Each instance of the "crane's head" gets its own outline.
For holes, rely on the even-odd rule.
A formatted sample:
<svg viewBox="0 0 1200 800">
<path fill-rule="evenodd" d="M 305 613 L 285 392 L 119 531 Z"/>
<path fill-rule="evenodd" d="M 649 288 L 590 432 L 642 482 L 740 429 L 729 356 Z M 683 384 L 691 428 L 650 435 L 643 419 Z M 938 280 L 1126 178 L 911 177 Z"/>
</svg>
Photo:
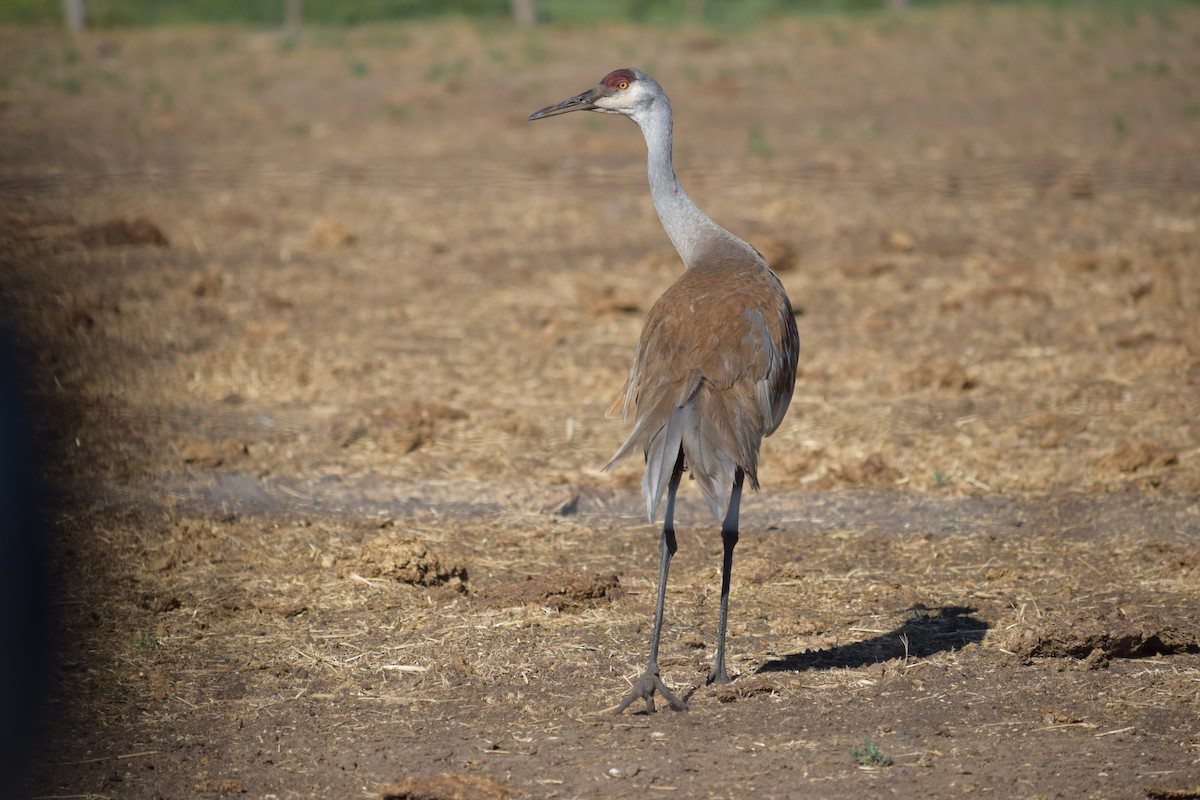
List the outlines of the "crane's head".
<svg viewBox="0 0 1200 800">
<path fill-rule="evenodd" d="M 539 110 L 529 116 L 529 121 L 580 110 L 626 115 L 637 121 L 639 116 L 656 103 L 666 99 L 664 92 L 654 79 L 635 68 L 622 68 L 609 73 L 594 87 L 566 100 Z"/>
</svg>

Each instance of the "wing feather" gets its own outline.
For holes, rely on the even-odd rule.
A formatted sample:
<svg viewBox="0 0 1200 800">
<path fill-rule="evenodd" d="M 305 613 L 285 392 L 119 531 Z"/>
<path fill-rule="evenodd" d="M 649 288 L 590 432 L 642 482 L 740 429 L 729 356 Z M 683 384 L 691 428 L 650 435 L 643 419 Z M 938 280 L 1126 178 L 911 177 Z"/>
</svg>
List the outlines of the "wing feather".
<svg viewBox="0 0 1200 800">
<path fill-rule="evenodd" d="M 640 449 L 647 460 L 642 485 L 648 516 L 652 522 L 682 447 L 687 466 L 716 518 L 723 518 L 737 468 L 741 468 L 757 490 L 757 460 L 762 438 L 778 428 L 789 406 L 795 381 L 798 340 L 793 312 L 780 282 L 762 262 L 760 266 L 732 271 L 728 264 L 694 264 L 659 298 L 648 314 L 625 388 L 609 412 L 636 416 L 633 430 L 604 469 L 610 468 Z"/>
</svg>

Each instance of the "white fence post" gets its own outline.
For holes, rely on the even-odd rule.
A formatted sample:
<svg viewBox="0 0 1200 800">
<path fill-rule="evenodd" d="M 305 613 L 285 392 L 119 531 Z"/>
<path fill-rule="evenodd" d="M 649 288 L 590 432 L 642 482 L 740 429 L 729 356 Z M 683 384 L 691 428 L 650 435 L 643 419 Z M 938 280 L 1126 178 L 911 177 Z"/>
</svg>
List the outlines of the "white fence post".
<svg viewBox="0 0 1200 800">
<path fill-rule="evenodd" d="M 511 6 L 513 17 L 516 23 L 521 26 L 532 26 L 536 24 L 537 16 L 535 0 L 511 0 Z"/>
<path fill-rule="evenodd" d="M 63 7 L 65 16 L 66 26 L 69 32 L 73 35 L 82 34 L 86 27 L 86 17 L 85 0 L 63 0 Z"/>
<path fill-rule="evenodd" d="M 284 24 L 286 29 L 290 31 L 298 30 L 303 25 L 303 0 L 285 0 L 285 17 Z"/>
</svg>

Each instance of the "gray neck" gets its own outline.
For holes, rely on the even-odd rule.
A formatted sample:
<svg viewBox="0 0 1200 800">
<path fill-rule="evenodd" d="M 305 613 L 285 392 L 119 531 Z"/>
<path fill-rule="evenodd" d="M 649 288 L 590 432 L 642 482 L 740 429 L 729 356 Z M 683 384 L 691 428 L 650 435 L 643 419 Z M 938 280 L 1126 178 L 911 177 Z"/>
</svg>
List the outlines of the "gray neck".
<svg viewBox="0 0 1200 800">
<path fill-rule="evenodd" d="M 648 149 L 648 178 L 654 205 L 663 226 L 686 267 L 694 265 L 707 248 L 723 243 L 735 242 L 752 251 L 749 246 L 716 223 L 695 205 L 681 187 L 673 169 L 672 158 L 672 117 L 670 105 L 664 96 L 645 113 L 633 118 L 642 130 Z"/>
</svg>

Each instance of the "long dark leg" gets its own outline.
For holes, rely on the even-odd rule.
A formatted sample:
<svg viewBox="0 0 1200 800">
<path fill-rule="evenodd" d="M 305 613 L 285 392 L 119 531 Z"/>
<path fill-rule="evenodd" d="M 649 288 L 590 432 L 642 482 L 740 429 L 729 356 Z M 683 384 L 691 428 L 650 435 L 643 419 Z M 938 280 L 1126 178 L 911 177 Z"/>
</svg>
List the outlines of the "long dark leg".
<svg viewBox="0 0 1200 800">
<path fill-rule="evenodd" d="M 658 654 L 664 611 L 666 589 L 670 560 L 678 548 L 673 525 L 673 517 L 676 495 L 684 467 L 684 456 L 681 448 L 669 482 L 666 509 L 660 541 L 660 565 L 656 604 L 648 667 L 639 682 L 617 707 L 614 713 L 619 714 L 637 699 L 645 699 L 647 713 L 652 713 L 655 709 L 653 696 L 656 691 L 676 710 L 682 710 L 687 706 L 666 688 L 659 675 Z"/>
<path fill-rule="evenodd" d="M 727 513 L 722 526 L 723 556 L 718 635 L 718 647 L 714 664 L 707 678 L 707 683 L 726 683 L 730 682 L 725 665 L 725 649 L 733 552 L 739 538 L 738 525 L 740 501 L 744 478 L 743 470 L 739 467 L 736 471 Z"/>
</svg>

